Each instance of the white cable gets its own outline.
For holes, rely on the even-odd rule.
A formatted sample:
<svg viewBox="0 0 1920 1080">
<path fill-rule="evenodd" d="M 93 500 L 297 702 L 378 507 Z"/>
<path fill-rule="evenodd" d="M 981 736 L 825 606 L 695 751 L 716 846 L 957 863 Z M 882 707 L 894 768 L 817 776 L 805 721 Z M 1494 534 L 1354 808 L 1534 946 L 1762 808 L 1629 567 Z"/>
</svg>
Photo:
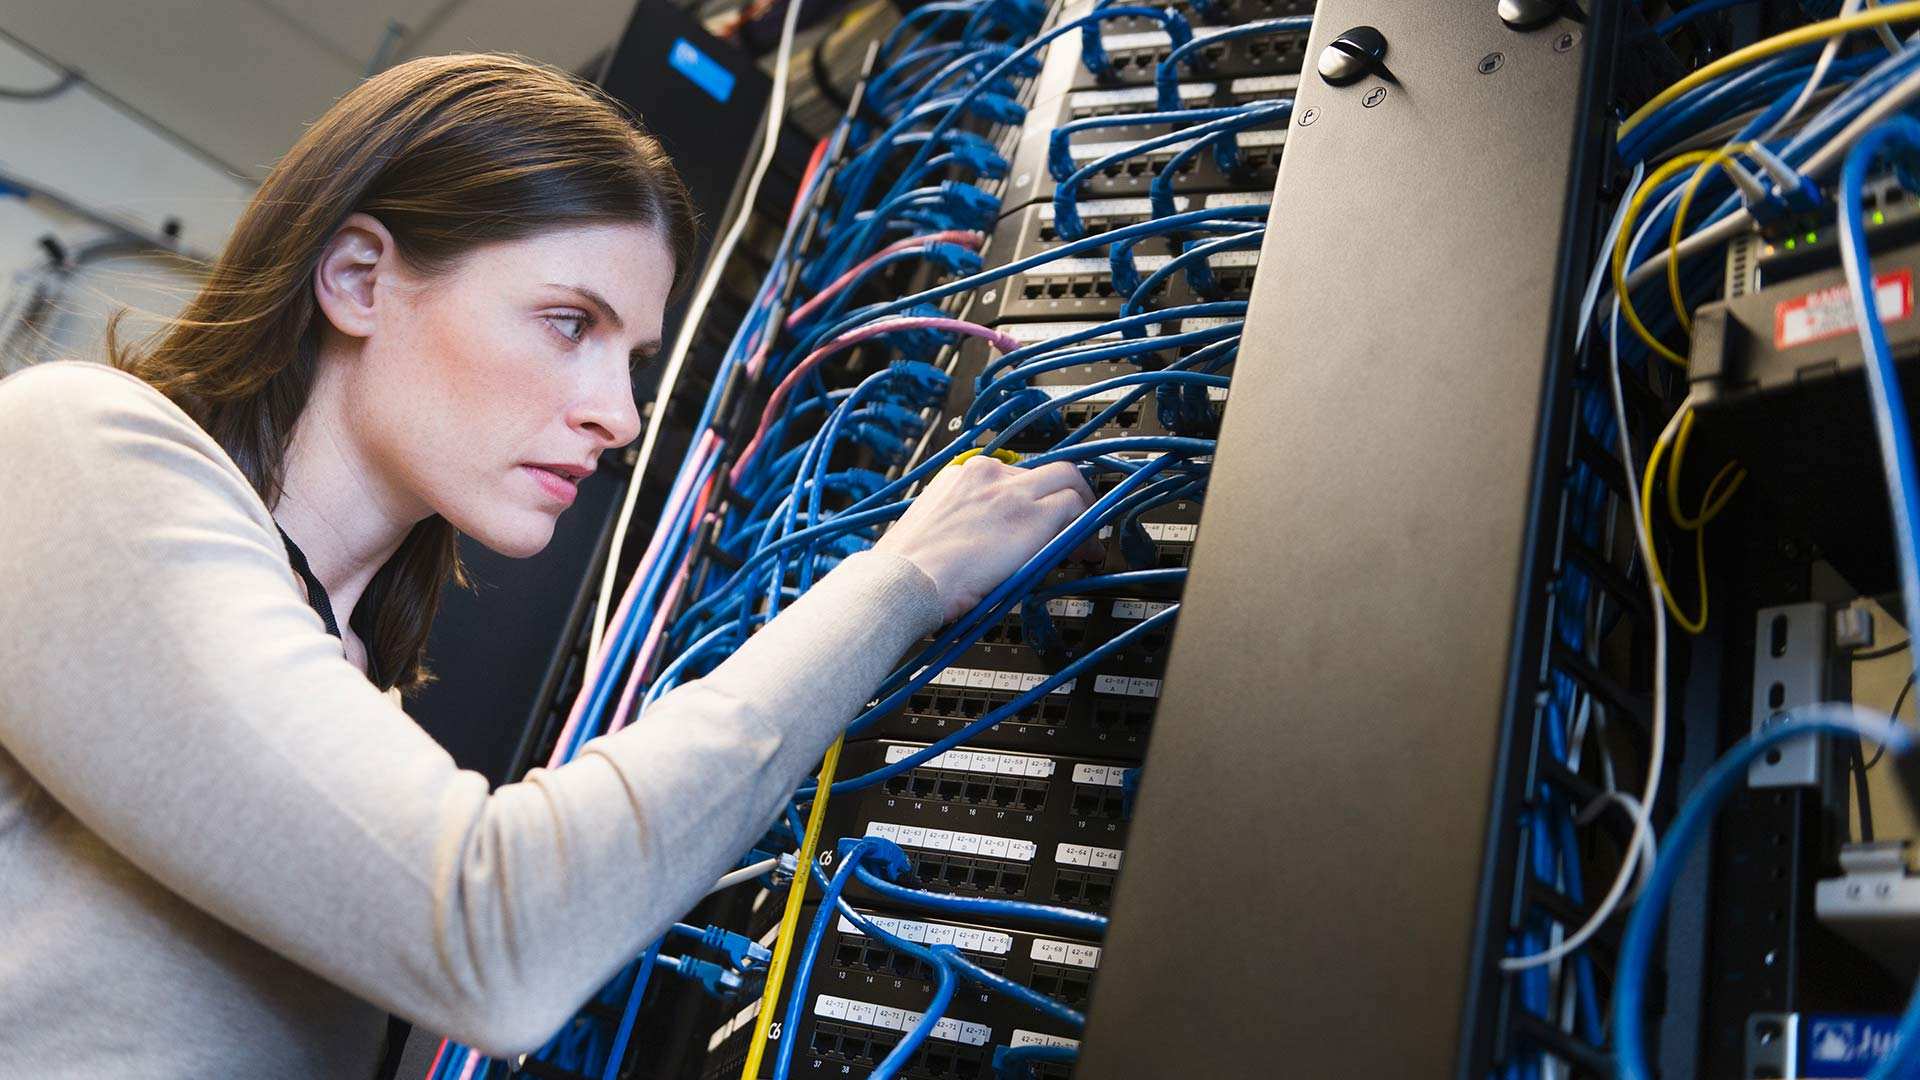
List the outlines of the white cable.
<svg viewBox="0 0 1920 1080">
<path fill-rule="evenodd" d="M 1818 180 L 1840 165 L 1846 152 L 1867 131 L 1920 96 L 1920 70 L 1904 78 L 1889 91 L 1866 107 L 1854 120 L 1812 154 L 1800 171 L 1808 180 Z M 1743 208 L 1683 239 L 1677 250 L 1683 259 L 1724 243 L 1753 225 L 1751 214 Z M 1666 253 L 1660 252 L 1650 256 L 1627 274 L 1628 288 L 1636 288 L 1664 272 Z"/>
<path fill-rule="evenodd" d="M 1605 896 L 1585 923 L 1553 947 L 1527 956 L 1502 958 L 1500 964 L 1502 971 L 1515 972 L 1553 963 L 1581 948 L 1620 907 L 1644 851 L 1652 850 L 1652 826 L 1647 812 L 1634 814 L 1634 828 L 1620 866 Z M 1664 767 L 1667 720 L 1667 626 L 1665 606 L 1652 573 L 1646 575 L 1654 625 L 1653 696 L 1649 757 L 1644 792 L 1638 803 L 1644 808 L 1652 805 L 1658 793 Z M 1609 373 L 1613 408 L 1638 548 L 1644 561 L 1653 566 L 1652 554 L 1647 548 L 1645 509 L 1640 503 L 1638 475 L 1634 463 L 1620 371 L 1618 344 L 1620 332 L 1620 303 L 1617 295 L 1612 302 Z M 1637 248 L 1658 216 L 1657 211 L 1639 229 L 1630 242 L 1630 250 Z M 1634 188 L 1623 197 L 1630 198 Z"/>
<path fill-rule="evenodd" d="M 1902 44 L 1897 36 L 1888 24 L 1880 23 L 1873 28 L 1883 44 L 1892 52 L 1898 53 L 1902 49 Z M 1869 7 L 1879 7 L 1881 0 L 1866 0 Z"/>
<path fill-rule="evenodd" d="M 1841 33 L 1829 37 L 1806 84 L 1787 111 L 1759 137 L 1759 141 L 1771 138 L 1791 124 L 1817 91 L 1847 34 Z M 1864 0 L 1845 0 L 1839 13 L 1838 18 L 1845 18 L 1857 14 Z"/>
<path fill-rule="evenodd" d="M 720 877 L 705 895 L 710 895 L 759 877 L 775 869 L 781 861 L 777 858 L 770 858 L 730 872 Z"/>
<path fill-rule="evenodd" d="M 657 392 L 614 531 L 595 608 L 588 650 L 589 668 L 600 651 L 619 569 L 619 557 L 672 395 L 706 309 L 718 287 L 726 265 L 745 230 L 761 186 L 775 156 L 785 115 L 790 66 L 800 9 L 805 0 L 790 0 L 783 23 L 761 152 L 727 232 L 712 253 L 705 272 L 683 318 Z"/>
</svg>

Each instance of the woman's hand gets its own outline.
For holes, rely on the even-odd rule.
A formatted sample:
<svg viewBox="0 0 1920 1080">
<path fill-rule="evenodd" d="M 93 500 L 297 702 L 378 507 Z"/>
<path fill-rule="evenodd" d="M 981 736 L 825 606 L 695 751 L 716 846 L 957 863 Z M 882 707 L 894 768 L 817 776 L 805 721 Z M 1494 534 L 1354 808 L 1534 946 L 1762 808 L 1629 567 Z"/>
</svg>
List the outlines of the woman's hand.
<svg viewBox="0 0 1920 1080">
<path fill-rule="evenodd" d="M 1095 496 L 1071 462 L 1057 462 L 1032 469 L 1010 466 L 983 453 L 939 472 L 901 517 L 875 545 L 875 550 L 893 553 L 912 561 L 936 584 L 948 622 L 971 609 L 1092 504 Z M 1105 549 L 1092 536 L 1074 555 L 1089 561 L 1102 559 Z"/>
</svg>

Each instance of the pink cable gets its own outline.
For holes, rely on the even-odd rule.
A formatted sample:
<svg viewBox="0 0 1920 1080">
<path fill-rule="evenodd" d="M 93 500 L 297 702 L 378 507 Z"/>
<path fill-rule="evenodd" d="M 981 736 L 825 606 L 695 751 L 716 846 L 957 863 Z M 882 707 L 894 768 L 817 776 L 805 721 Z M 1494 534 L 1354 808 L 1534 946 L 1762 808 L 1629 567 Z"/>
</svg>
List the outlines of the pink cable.
<svg viewBox="0 0 1920 1080">
<path fill-rule="evenodd" d="M 609 722 L 608 732 L 619 731 L 628 721 L 632 706 L 641 686 L 650 676 L 650 669 L 670 615 L 691 576 L 692 567 L 698 552 L 697 546 L 690 542 L 658 608 L 655 618 L 638 651 L 618 704 Z M 691 518 L 689 536 L 695 536 L 714 517 L 706 512 L 706 506 L 718 477 L 716 473 L 705 486 Z"/>
<path fill-rule="evenodd" d="M 889 319 L 861 326 L 821 346 L 801 361 L 775 389 L 764 410 L 755 434 L 742 450 L 729 475 L 730 482 L 737 485 L 771 425 L 785 398 L 802 379 L 823 361 L 835 354 L 872 337 L 900 330 L 931 329 L 958 333 L 982 339 L 1004 354 L 1021 346 L 1019 341 L 1006 334 L 982 325 L 954 318 L 914 316 Z"/>
<path fill-rule="evenodd" d="M 888 255 L 912 248 L 923 248 L 939 242 L 961 243 L 976 249 L 986 241 L 985 234 L 976 231 L 960 230 L 946 230 L 933 233 L 908 237 L 890 244 L 862 261 L 794 311 L 788 318 L 785 325 L 791 329 L 840 292 L 861 274 Z"/>
<path fill-rule="evenodd" d="M 556 768 L 563 763 L 561 756 L 577 731 L 591 696 L 590 689 L 598 680 L 611 654 L 611 628 L 623 625 L 637 599 L 640 585 L 648 575 L 647 571 L 658 558 L 664 545 L 666 530 L 656 529 L 633 575 L 611 622 L 608 639 L 603 641 L 603 648 L 585 677 L 547 764 L 547 768 Z M 662 513 L 662 520 L 668 520 L 689 495 L 693 480 L 714 451 L 718 438 L 714 432 L 706 431 L 697 446 L 692 467 L 677 478 Z"/>
</svg>

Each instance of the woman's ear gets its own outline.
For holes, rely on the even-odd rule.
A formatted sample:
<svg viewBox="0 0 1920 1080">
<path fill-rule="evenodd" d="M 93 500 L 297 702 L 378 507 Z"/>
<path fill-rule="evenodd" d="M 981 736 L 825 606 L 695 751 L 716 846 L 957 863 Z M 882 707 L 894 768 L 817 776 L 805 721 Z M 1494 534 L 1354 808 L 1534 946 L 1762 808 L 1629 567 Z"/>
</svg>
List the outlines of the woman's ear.
<svg viewBox="0 0 1920 1080">
<path fill-rule="evenodd" d="M 327 242 L 315 271 L 314 284 L 316 301 L 330 324 L 343 335 L 360 338 L 370 337 L 377 323 L 376 287 L 394 268 L 396 253 L 393 237 L 382 223 L 370 215 L 356 212 L 348 216 Z"/>
</svg>

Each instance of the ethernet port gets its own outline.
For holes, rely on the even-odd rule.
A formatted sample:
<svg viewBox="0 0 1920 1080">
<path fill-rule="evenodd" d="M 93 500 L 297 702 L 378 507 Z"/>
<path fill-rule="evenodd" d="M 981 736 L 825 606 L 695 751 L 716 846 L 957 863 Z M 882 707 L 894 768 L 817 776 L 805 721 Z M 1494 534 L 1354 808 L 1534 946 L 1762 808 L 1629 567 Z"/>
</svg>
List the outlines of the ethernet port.
<svg viewBox="0 0 1920 1080">
<path fill-rule="evenodd" d="M 1068 704 L 1064 701 L 1060 701 L 1048 699 L 1042 702 L 1039 709 L 1039 715 L 1043 722 L 1054 724 L 1063 723 L 1068 717 Z M 1072 631 L 1076 644 L 1080 631 L 1075 627 Z"/>
<path fill-rule="evenodd" d="M 970 877 L 970 867 L 959 863 L 949 863 L 942 869 L 942 878 L 949 885 L 958 886 L 968 881 Z"/>
<path fill-rule="evenodd" d="M 840 1040 L 837 1035 L 829 1031 L 817 1030 L 813 1032 L 810 1048 L 817 1055 L 826 1056 L 837 1055 L 840 1051 Z"/>
<path fill-rule="evenodd" d="M 998 891 L 1001 884 L 1001 873 L 992 867 L 980 866 L 975 868 L 974 872 L 968 883 L 973 887 L 981 891 Z"/>
<path fill-rule="evenodd" d="M 1045 791 L 1043 787 L 1034 786 L 1021 789 L 1018 795 L 1018 804 L 1023 810 L 1036 811 L 1044 804 Z"/>
<path fill-rule="evenodd" d="M 1126 409 L 1115 418 L 1115 424 L 1124 429 L 1134 428 L 1139 419 L 1140 413 L 1138 409 Z"/>
<path fill-rule="evenodd" d="M 1082 818 L 1094 815 L 1098 810 L 1101 800 L 1096 794 L 1082 790 L 1076 793 L 1072 805 L 1073 816 Z"/>
<path fill-rule="evenodd" d="M 1054 884 L 1053 896 L 1056 901 L 1068 903 L 1079 902 L 1082 896 L 1081 881 L 1063 877 L 1056 880 Z"/>
<path fill-rule="evenodd" d="M 1058 996 L 1072 1004 L 1078 1004 L 1084 1002 L 1087 998 L 1090 985 L 1086 979 L 1077 977 L 1062 977 Z"/>
<path fill-rule="evenodd" d="M 976 1052 L 972 1054 L 965 1054 L 957 1056 L 955 1062 L 955 1075 L 958 1080 L 976 1080 L 983 1075 L 982 1062 Z"/>
<path fill-rule="evenodd" d="M 1093 718 L 1095 727 L 1106 729 L 1120 726 L 1124 719 L 1122 711 L 1119 707 L 1111 705 L 1100 705 L 1095 708 Z"/>
<path fill-rule="evenodd" d="M 1013 788 L 1006 785 L 996 784 L 991 787 L 990 802 L 1003 807 L 1013 804 L 1018 797 L 1018 792 Z"/>
<path fill-rule="evenodd" d="M 843 1055 L 858 1061 L 877 1061 L 884 1053 L 885 1047 L 872 1040 L 848 1038 L 843 1041 Z"/>
<path fill-rule="evenodd" d="M 1082 281 L 1078 281 L 1071 284 L 1070 289 L 1071 295 L 1077 298 L 1084 298 L 1090 295 L 1093 286 L 1091 282 Z"/>
<path fill-rule="evenodd" d="M 1095 291 L 1097 295 L 1104 298 L 1113 296 L 1116 292 L 1110 279 L 1103 279 L 1095 284 Z"/>
<path fill-rule="evenodd" d="M 985 781 L 971 781 L 965 782 L 963 795 L 966 801 L 976 803 L 984 803 L 989 801 L 993 789 L 991 784 Z"/>
<path fill-rule="evenodd" d="M 910 696 L 909 710 L 917 713 L 925 713 L 934 708 L 935 696 L 927 693 L 918 693 Z"/>
<path fill-rule="evenodd" d="M 864 956 L 865 951 L 862 945 L 858 942 L 842 940 L 836 951 L 835 958 L 836 963 L 843 967 L 853 967 L 858 965 Z"/>
<path fill-rule="evenodd" d="M 1001 872 L 999 886 L 1000 891 L 1014 896 L 1025 895 L 1027 884 L 1027 876 L 1024 872 L 1013 870 L 1008 870 Z"/>
<path fill-rule="evenodd" d="M 1051 997 L 1056 996 L 1060 990 L 1060 979 L 1055 975 L 1049 972 L 1036 972 L 1032 978 L 1031 983 L 1032 989 L 1044 995 Z"/>
<path fill-rule="evenodd" d="M 957 778 L 951 777 L 942 777 L 937 784 L 937 794 L 940 799 L 947 801 L 954 801 L 959 799 L 964 784 Z"/>
<path fill-rule="evenodd" d="M 920 963 L 914 958 L 906 953 L 894 953 L 889 956 L 888 962 L 883 970 L 890 970 L 895 977 L 906 978 L 913 977 Z"/>
<path fill-rule="evenodd" d="M 1055 299 L 1065 298 L 1067 291 L 1067 285 L 1063 283 L 1049 283 L 1046 288 L 1046 294 L 1048 298 Z"/>
<path fill-rule="evenodd" d="M 936 782 L 934 778 L 921 772 L 916 771 L 910 775 L 910 786 L 912 794 L 918 798 L 932 797 L 936 789 Z"/>
<path fill-rule="evenodd" d="M 1144 650 L 1150 654 L 1158 654 L 1166 644 L 1166 635 L 1159 633 L 1151 633 L 1143 636 L 1141 643 Z"/>
<path fill-rule="evenodd" d="M 953 1066 L 953 1056 L 945 1047 L 929 1046 L 924 1052 L 920 1066 L 921 1070 L 933 1076 L 948 1076 Z"/>
<path fill-rule="evenodd" d="M 1107 905 L 1111 895 L 1111 883 L 1091 880 L 1085 883 L 1083 894 L 1087 903 L 1097 907 L 1103 907 Z"/>
<path fill-rule="evenodd" d="M 1044 288 L 1040 285 L 1036 283 L 1029 283 L 1023 287 L 1023 298 L 1027 300 L 1039 300 L 1044 294 Z"/>
<path fill-rule="evenodd" d="M 885 786 L 888 793 L 895 795 L 905 795 L 909 792 L 911 780 L 910 776 L 896 776 L 888 779 Z"/>
</svg>

